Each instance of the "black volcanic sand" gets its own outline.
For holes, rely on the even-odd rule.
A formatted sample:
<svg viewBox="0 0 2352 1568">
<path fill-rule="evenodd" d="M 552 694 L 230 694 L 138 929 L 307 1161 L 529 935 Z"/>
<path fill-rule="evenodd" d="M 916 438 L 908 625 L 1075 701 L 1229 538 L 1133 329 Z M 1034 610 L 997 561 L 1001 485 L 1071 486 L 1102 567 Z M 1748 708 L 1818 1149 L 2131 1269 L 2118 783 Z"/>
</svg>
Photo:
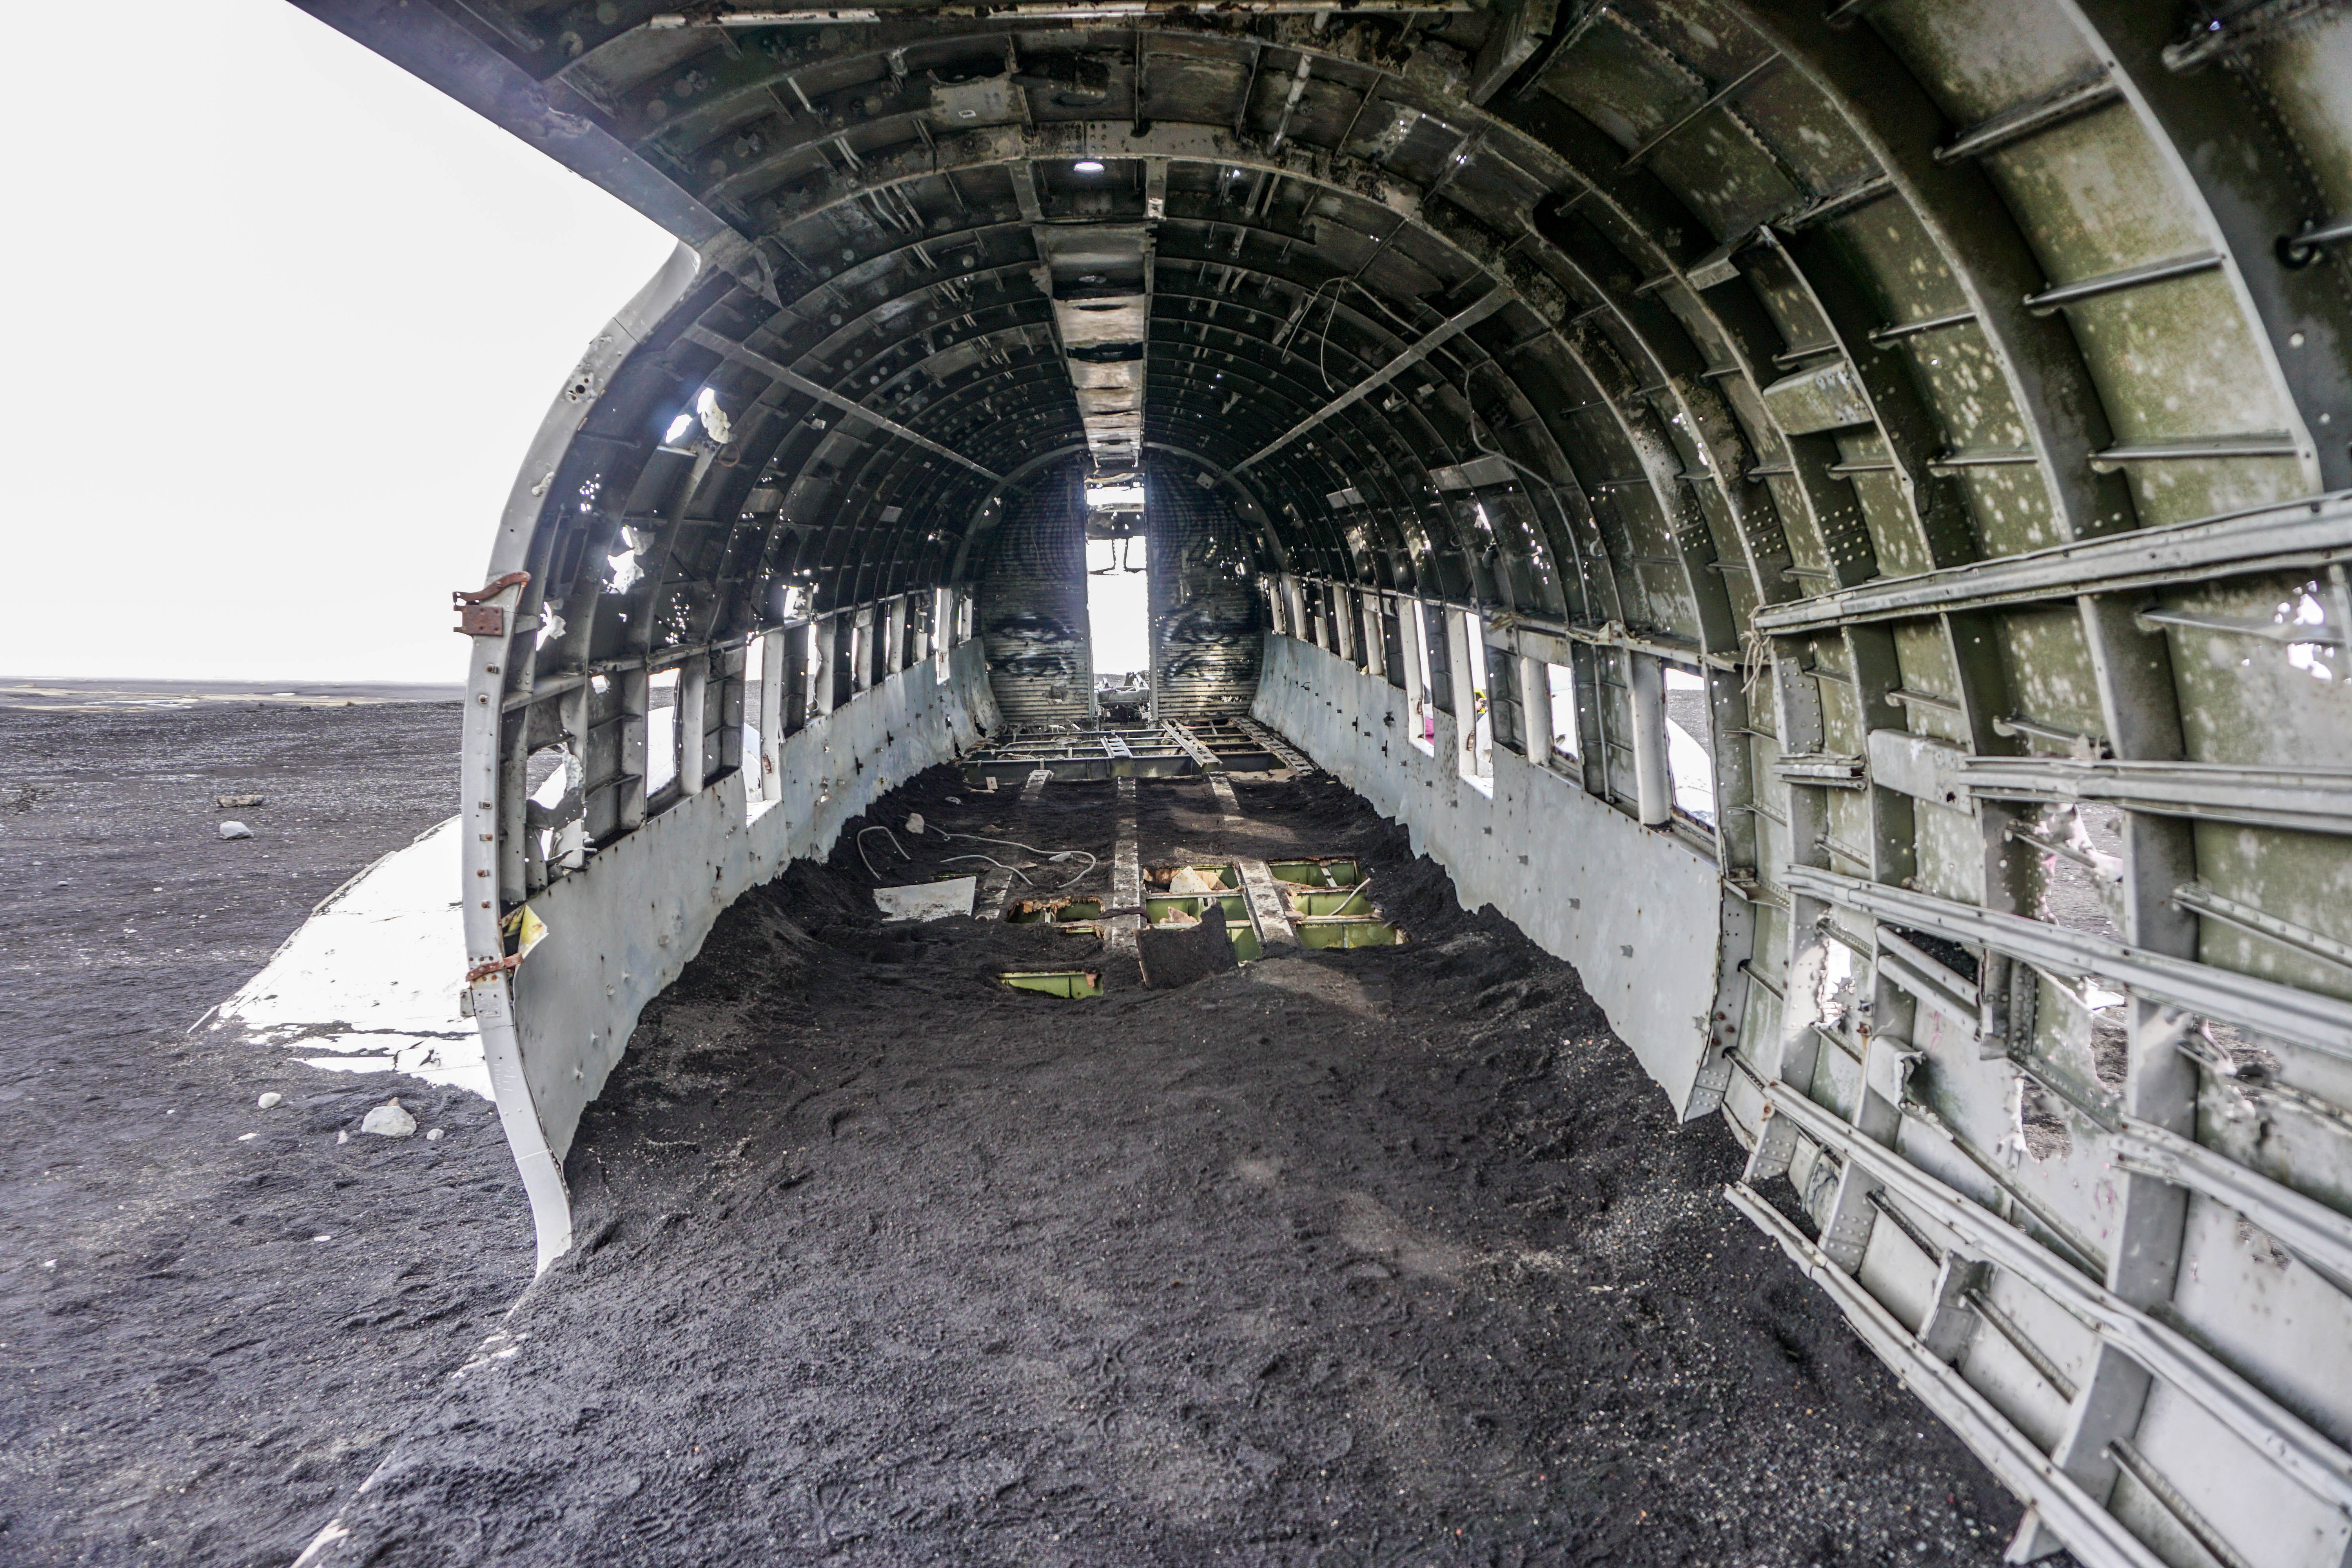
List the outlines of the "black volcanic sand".
<svg viewBox="0 0 2352 1568">
<path fill-rule="evenodd" d="M 1464 913 L 1445 876 L 1360 801 L 1328 783 L 1243 785 L 1246 826 L 1228 835 L 1203 784 L 1143 783 L 1137 808 L 1144 855 L 1353 853 L 1412 940 L 1399 948 L 1273 958 L 1177 991 L 1148 992 L 1091 938 L 961 919 L 883 929 L 851 843 L 742 900 L 645 1022 L 569 1157 L 580 1245 L 522 1299 L 496 1356 L 446 1382 L 362 1490 L 345 1499 L 324 1564 L 977 1563 L 1992 1563 L 2018 1509 L 1855 1342 L 1829 1302 L 1721 1199 L 1741 1153 L 1717 1119 L 1681 1127 L 1565 966 L 1490 911 Z M 1118 809 L 1112 785 L 1055 787 L 1030 811 L 936 770 L 898 792 L 873 816 L 1108 855 Z M 1073 1002 L 1008 991 L 999 971 L 1067 964 L 1100 972 L 1108 994 Z M 919 879 L 966 846 L 901 835 L 918 865 L 865 839 L 893 880 Z M 1078 861 L 1031 871 L 1050 887 Z"/>
<path fill-rule="evenodd" d="M 360 868 L 455 810 L 456 704 L 301 707 L 207 703 L 199 707 L 63 714 L 0 708 L 0 1564 L 287 1564 L 530 1279 L 531 1246 L 520 1183 L 488 1104 L 400 1077 L 320 1071 L 186 1028 L 260 968 L 318 901 Z M 442 1142 L 382 1140 L 355 1132 L 366 1110 L 395 1093 Z M 215 826 L 232 816 L 251 826 L 254 840 L 220 842 Z M 219 794 L 264 794 L 265 806 L 219 810 Z M 288 1102 L 265 1114 L 254 1100 L 271 1089 Z"/>
</svg>

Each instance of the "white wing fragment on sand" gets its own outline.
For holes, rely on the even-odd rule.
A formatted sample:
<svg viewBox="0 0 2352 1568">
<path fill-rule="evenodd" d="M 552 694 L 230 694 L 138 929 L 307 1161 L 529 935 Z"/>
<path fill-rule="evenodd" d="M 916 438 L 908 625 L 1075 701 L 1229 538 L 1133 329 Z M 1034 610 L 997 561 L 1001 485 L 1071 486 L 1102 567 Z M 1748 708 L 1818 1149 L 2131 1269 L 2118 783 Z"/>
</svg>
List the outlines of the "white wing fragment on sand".
<svg viewBox="0 0 2352 1568">
<path fill-rule="evenodd" d="M 216 1009 L 209 1026 L 236 1032 L 257 1045 L 289 1050 L 311 1066 L 361 1071 L 395 1070 L 493 1099 L 477 1028 L 461 1011 L 467 960 L 458 894 L 461 877 L 459 822 L 453 816 L 371 865 L 320 903 L 261 972 Z"/>
</svg>

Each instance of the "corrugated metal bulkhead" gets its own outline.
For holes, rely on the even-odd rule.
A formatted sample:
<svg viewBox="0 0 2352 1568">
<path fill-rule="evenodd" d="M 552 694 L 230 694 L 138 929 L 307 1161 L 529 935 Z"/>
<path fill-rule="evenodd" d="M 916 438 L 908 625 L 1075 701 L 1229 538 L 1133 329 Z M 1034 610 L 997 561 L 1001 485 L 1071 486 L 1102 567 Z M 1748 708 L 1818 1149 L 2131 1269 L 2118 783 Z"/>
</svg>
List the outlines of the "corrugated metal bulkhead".
<svg viewBox="0 0 2352 1568">
<path fill-rule="evenodd" d="M 1151 573 L 1150 591 L 1155 695 L 1160 718 L 1183 722 L 1247 711 L 1257 689 L 1265 641 L 1248 532 L 1222 495 L 1200 487 L 1191 468 L 1181 463 L 1153 462 L 1147 465 L 1145 521 Z"/>
<path fill-rule="evenodd" d="M 1092 719 L 1092 668 L 1087 599 L 1083 484 L 1079 461 L 1075 459 L 1039 477 L 1026 490 L 1010 500 L 979 590 L 979 609 L 992 684 L 1002 716 L 1010 723 L 1085 723 Z"/>
</svg>

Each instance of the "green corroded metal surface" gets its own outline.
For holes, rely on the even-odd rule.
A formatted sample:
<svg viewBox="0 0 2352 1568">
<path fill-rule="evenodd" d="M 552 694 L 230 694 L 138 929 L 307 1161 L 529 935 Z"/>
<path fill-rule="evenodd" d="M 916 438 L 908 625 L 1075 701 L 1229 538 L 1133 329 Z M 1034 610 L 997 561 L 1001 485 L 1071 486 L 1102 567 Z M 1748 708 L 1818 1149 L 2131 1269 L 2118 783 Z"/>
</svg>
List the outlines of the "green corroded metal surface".
<svg viewBox="0 0 2352 1568">
<path fill-rule="evenodd" d="M 1081 971 L 1005 972 L 1000 977 L 1007 986 L 1064 999 L 1079 999 L 1099 997 L 1101 991 L 1098 973 Z"/>
<path fill-rule="evenodd" d="M 1318 949 L 1347 949 L 1396 944 L 1404 941 L 1404 933 L 1388 921 L 1375 919 L 1334 918 L 1300 919 L 1294 922 L 1299 942 L 1306 947 Z"/>
</svg>

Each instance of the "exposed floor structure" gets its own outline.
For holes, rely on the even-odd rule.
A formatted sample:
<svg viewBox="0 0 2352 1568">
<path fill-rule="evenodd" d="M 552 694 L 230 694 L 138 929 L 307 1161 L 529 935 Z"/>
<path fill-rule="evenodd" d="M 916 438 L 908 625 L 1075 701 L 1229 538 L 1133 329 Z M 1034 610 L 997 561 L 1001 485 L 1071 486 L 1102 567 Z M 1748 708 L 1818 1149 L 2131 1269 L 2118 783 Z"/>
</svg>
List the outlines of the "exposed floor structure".
<svg viewBox="0 0 2352 1568">
<path fill-rule="evenodd" d="M 1060 779 L 1190 776 L 1195 773 L 1256 772 L 1304 763 L 1305 760 L 1269 736 L 1261 727 L 1233 718 L 1181 723 L 1015 726 L 991 737 L 985 747 L 961 762 L 967 779 L 985 789 L 1021 785 L 1034 770 L 1044 766 Z"/>
<path fill-rule="evenodd" d="M 1493 913 L 1465 914 L 1444 874 L 1348 792 L 1325 781 L 1239 783 L 1237 826 L 1202 779 L 1082 782 L 986 796 L 945 767 L 893 792 L 861 826 L 889 825 L 917 860 L 901 863 L 878 832 L 862 840 L 891 882 L 971 870 L 940 828 L 1097 857 L 1073 891 L 1109 899 L 1126 810 L 1142 866 L 1333 854 L 1360 861 L 1404 945 L 1272 957 L 1176 991 L 1150 991 L 1092 935 L 966 918 L 884 927 L 852 836 L 730 909 L 681 981 L 651 1009 L 569 1156 L 582 1241 L 528 1293 L 488 1356 L 450 1382 L 326 1536 L 331 1563 L 1878 1563 L 1995 1561 L 2018 1509 L 1855 1342 L 1831 1308 L 1718 1194 L 1743 1156 L 1719 1121 L 1679 1126 L 1575 979 Z M 1065 1001 L 1008 989 L 1001 972 L 1059 967 L 1097 973 L 1104 995 Z M 1076 866 L 984 846 L 1052 887 Z"/>
</svg>

